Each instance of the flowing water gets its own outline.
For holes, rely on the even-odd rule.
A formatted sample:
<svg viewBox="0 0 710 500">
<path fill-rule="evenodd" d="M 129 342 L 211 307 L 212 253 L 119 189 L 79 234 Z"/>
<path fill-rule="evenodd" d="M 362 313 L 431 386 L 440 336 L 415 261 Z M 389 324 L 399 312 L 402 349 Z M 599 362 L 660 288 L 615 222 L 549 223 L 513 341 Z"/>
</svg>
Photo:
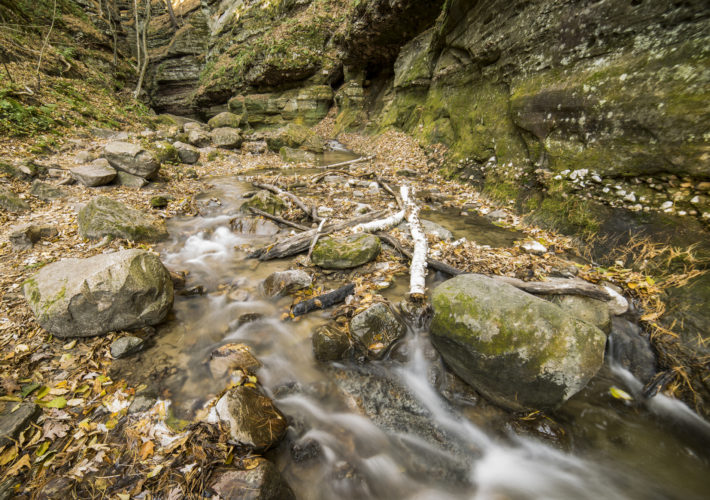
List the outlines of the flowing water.
<svg viewBox="0 0 710 500">
<path fill-rule="evenodd" d="M 228 382 L 211 376 L 206 363 L 212 350 L 229 342 L 247 343 L 264 365 L 257 373 L 262 384 L 291 422 L 288 436 L 278 448 L 269 453 L 299 498 L 308 499 L 504 499 L 706 498 L 709 490 L 710 426 L 678 402 L 659 396 L 641 405 L 612 399 L 607 390 L 614 384 L 637 396 L 641 384 L 611 360 L 586 389 L 548 416 L 525 423 L 483 401 L 445 371 L 425 332 L 413 328 L 387 359 L 362 365 L 351 363 L 319 365 L 312 356 L 310 334 L 314 327 L 327 321 L 328 312 L 316 312 L 298 322 L 280 321 L 290 299 L 262 300 L 255 290 L 259 282 L 270 273 L 291 267 L 289 260 L 263 263 L 247 259 L 243 245 L 268 242 L 272 237 L 235 234 L 229 226 L 250 186 L 233 178 L 213 179 L 215 187 L 201 197 L 204 210 L 200 216 L 173 219 L 168 226 L 172 239 L 159 249 L 168 268 L 189 271 L 187 287 L 203 286 L 205 294 L 176 297 L 172 320 L 160 327 L 152 347 L 120 368 L 125 376 L 153 383 L 151 389 L 172 400 L 180 417 L 189 418 Z M 439 213 L 435 220 L 461 236 L 467 227 L 455 214 Z M 400 301 L 407 282 L 405 277 L 385 293 L 394 302 Z M 504 237 L 497 227 L 489 235 L 496 244 Z M 485 233 L 485 225 L 478 224 L 475 231 Z M 430 287 L 443 277 L 432 276 Z"/>
</svg>

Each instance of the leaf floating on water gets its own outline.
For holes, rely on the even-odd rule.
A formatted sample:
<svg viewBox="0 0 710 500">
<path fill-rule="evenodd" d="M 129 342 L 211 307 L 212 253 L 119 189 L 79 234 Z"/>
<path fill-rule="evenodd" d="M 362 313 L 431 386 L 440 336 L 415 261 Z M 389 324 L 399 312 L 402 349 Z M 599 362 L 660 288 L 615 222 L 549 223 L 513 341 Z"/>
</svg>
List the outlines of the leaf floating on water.
<svg viewBox="0 0 710 500">
<path fill-rule="evenodd" d="M 610 395 L 616 399 L 618 399 L 626 401 L 632 401 L 633 397 L 625 391 L 615 386 L 610 386 L 609 391 Z"/>
</svg>

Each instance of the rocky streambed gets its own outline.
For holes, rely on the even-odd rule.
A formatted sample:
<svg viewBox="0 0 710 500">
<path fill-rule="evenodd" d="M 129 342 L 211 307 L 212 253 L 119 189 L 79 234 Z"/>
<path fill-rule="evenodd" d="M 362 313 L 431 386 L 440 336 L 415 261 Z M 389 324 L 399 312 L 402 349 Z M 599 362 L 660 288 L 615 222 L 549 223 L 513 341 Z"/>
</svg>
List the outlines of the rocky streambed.
<svg viewBox="0 0 710 500">
<path fill-rule="evenodd" d="M 321 169 L 328 143 L 308 128 L 291 125 L 270 134 L 249 134 L 231 126 L 227 114 L 207 126 L 195 123 L 106 139 L 86 137 L 73 148 L 80 166 L 69 165 L 68 153 L 37 164 L 35 174 L 25 165 L 7 166 L 2 265 L 3 416 L 0 463 L 7 468 L 0 490 L 7 496 L 91 496 L 265 498 L 702 498 L 706 488 L 710 426 L 684 404 L 661 393 L 646 397 L 660 365 L 639 324 L 640 302 L 576 253 L 571 240 L 527 225 L 509 211 L 490 205 L 469 188 L 442 179 L 423 151 L 402 134 L 384 134 L 366 149 L 360 136 L 342 138 L 361 152 L 377 155 L 368 161 Z M 410 185 L 422 211 L 431 256 L 465 272 L 457 277 L 431 269 L 426 280 L 431 313 L 416 315 L 407 299 L 408 261 L 385 238 L 348 229 L 318 238 L 310 253 L 270 261 L 253 258 L 256 249 L 267 250 L 314 225 L 398 211 L 397 203 L 385 186 Z M 603 282 L 613 302 L 576 295 L 532 295 L 496 277 L 532 282 L 555 279 Z M 404 222 L 390 232 L 407 246 L 412 231 Z M 348 289 L 339 302 L 322 304 L 324 292 Z M 311 314 L 296 315 L 296 305 L 314 300 Z M 314 209 L 305 212 L 286 191 Z M 341 151 L 336 163 L 358 157 Z M 277 195 L 262 186 L 277 186 Z"/>
</svg>

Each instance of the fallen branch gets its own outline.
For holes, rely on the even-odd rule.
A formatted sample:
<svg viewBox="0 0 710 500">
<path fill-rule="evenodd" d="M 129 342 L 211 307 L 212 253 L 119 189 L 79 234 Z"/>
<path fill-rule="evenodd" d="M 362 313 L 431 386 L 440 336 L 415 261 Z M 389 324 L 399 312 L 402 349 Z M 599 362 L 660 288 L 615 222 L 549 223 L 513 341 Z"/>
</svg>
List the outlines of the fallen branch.
<svg viewBox="0 0 710 500">
<path fill-rule="evenodd" d="M 414 245 L 414 250 L 410 267 L 410 296 L 423 296 L 426 290 L 425 281 L 427 273 L 427 260 L 428 248 L 426 236 L 422 229 L 419 217 L 419 208 L 414 201 L 414 196 L 405 198 L 406 190 L 402 189 L 402 198 L 405 204 L 407 213 L 406 217 L 410 227 L 410 231 Z"/>
<path fill-rule="evenodd" d="M 546 281 L 527 282 L 516 278 L 497 275 L 478 275 L 485 276 L 504 282 L 521 290 L 535 295 L 576 295 L 588 297 L 604 301 L 608 301 L 614 298 L 606 290 L 598 286 L 580 279 L 550 278 Z M 462 274 L 477 274 L 479 273 L 469 273 L 437 260 L 427 258 L 427 266 L 451 276 L 456 276 Z M 394 248 L 400 253 L 411 260 L 413 256 L 411 251 L 404 247 L 398 239 L 385 232 L 375 233 L 381 240 Z"/>
<path fill-rule="evenodd" d="M 288 257 L 303 252 L 307 250 L 317 230 L 318 229 L 311 229 L 302 233 L 293 236 L 272 245 L 258 249 L 250 254 L 248 258 L 257 258 L 262 261 Z M 322 228 L 321 235 L 324 235 L 343 230 L 361 223 L 375 219 L 383 215 L 385 211 L 377 211 L 344 221 L 332 223 L 327 225 Z"/>
<path fill-rule="evenodd" d="M 349 295 L 353 294 L 355 289 L 355 285 L 351 283 L 333 291 L 305 301 L 299 303 L 294 306 L 292 313 L 294 317 L 303 315 L 315 310 L 327 308 L 344 301 Z"/>
<path fill-rule="evenodd" d="M 312 253 L 321 233 L 323 227 L 327 219 L 325 217 L 320 223 L 316 231 L 316 233 L 312 241 L 307 254 L 307 261 L 310 261 Z"/>
<path fill-rule="evenodd" d="M 276 186 L 268 184 L 264 184 L 253 182 L 252 185 L 257 188 L 269 191 L 279 196 L 286 196 L 295 204 L 310 218 L 316 222 L 320 222 L 322 218 L 318 216 L 315 208 L 312 208 L 307 205 L 297 196 Z"/>
<path fill-rule="evenodd" d="M 373 175 L 372 173 L 356 174 L 348 171 L 340 170 L 329 170 L 329 171 L 315 176 L 311 178 L 311 183 L 314 184 L 321 182 L 324 178 L 331 175 L 338 174 L 345 175 L 358 178 L 365 177 L 369 177 Z"/>
<path fill-rule="evenodd" d="M 367 232 L 384 231 L 401 223 L 404 219 L 406 214 L 405 210 L 402 210 L 386 218 L 377 220 L 370 222 L 357 225 L 353 228 L 353 232 Z M 408 187 L 402 186 L 400 189 L 402 201 L 403 199 L 405 204 L 409 199 Z"/>
<path fill-rule="evenodd" d="M 358 163 L 372 160 L 377 156 L 372 155 L 367 157 L 362 157 L 355 159 L 347 161 L 329 165 L 319 168 L 324 168 L 331 169 Z"/>
<path fill-rule="evenodd" d="M 294 228 L 303 231 L 307 231 L 312 229 L 308 227 L 288 220 L 268 213 L 253 207 L 249 207 L 249 210 L 256 215 L 266 218 L 271 220 Z"/>
<path fill-rule="evenodd" d="M 36 72 L 37 85 L 37 89 L 39 92 L 41 85 L 41 75 L 40 77 L 42 60 L 44 52 L 48 44 L 51 33 L 52 33 L 56 18 L 57 5 L 57 1 L 54 0 L 52 17 L 51 24 L 40 51 Z"/>
<path fill-rule="evenodd" d="M 377 176 L 376 180 L 384 190 L 394 197 L 397 204 L 400 210 L 404 210 L 405 206 L 405 203 L 401 196 L 391 189 L 389 185 L 381 178 Z"/>
</svg>

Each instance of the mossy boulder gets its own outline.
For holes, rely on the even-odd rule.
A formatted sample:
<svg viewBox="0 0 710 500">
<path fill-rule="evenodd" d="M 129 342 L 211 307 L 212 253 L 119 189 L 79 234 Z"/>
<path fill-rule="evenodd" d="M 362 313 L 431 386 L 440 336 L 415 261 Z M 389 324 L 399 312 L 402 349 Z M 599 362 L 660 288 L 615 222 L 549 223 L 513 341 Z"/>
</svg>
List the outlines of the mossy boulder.
<svg viewBox="0 0 710 500">
<path fill-rule="evenodd" d="M 242 119 L 241 115 L 236 114 L 226 111 L 220 113 L 213 117 L 208 121 L 208 125 L 212 130 L 223 127 L 237 128 L 240 126 Z"/>
<path fill-rule="evenodd" d="M 443 283 L 434 289 L 432 299 L 434 314 L 431 328 L 432 342 L 454 372 L 490 400 L 504 407 L 519 411 L 534 409 L 552 408 L 562 403 L 581 390 L 600 368 L 603 362 L 606 335 L 599 329 L 574 317 L 560 307 L 491 278 L 475 275 L 461 275 Z"/>
<path fill-rule="evenodd" d="M 295 149 L 288 147 L 283 146 L 279 152 L 281 158 L 284 162 L 293 163 L 312 163 L 316 161 L 316 156 L 314 153 L 300 149 Z"/>
<path fill-rule="evenodd" d="M 255 208 L 273 215 L 280 215 L 286 208 L 284 201 L 269 191 L 263 190 L 259 190 L 255 195 L 250 198 L 241 206 L 240 211 L 250 213 L 249 208 Z"/>
<path fill-rule="evenodd" d="M 294 124 L 290 124 L 267 135 L 266 140 L 269 149 L 273 151 L 280 151 L 282 147 L 295 148 L 299 148 L 315 153 L 319 153 L 323 152 L 325 145 L 324 141 L 310 128 L 306 126 Z"/>
<path fill-rule="evenodd" d="M 222 127 L 211 130 L 213 131 L 209 135 L 213 145 L 217 147 L 230 148 L 239 148 L 243 141 L 240 129 L 227 127 Z"/>
<path fill-rule="evenodd" d="M 157 141 L 152 146 L 152 150 L 155 157 L 160 163 L 180 163 L 180 157 L 177 148 L 170 143 L 165 141 Z"/>
<path fill-rule="evenodd" d="M 403 321 L 385 303 L 378 303 L 361 312 L 353 317 L 350 324 L 350 331 L 353 338 L 370 359 L 381 359 L 395 342 L 406 334 L 407 328 Z"/>
<path fill-rule="evenodd" d="M 0 186 L 0 207 L 6 211 L 12 213 L 19 213 L 27 211 L 30 209 L 29 204 L 23 200 L 15 193 L 11 190 Z"/>
<path fill-rule="evenodd" d="M 320 239 L 314 248 L 312 255 L 312 260 L 314 264 L 326 269 L 345 269 L 357 267 L 375 259 L 380 252 L 381 248 L 380 240 L 376 236 L 368 234 L 355 234 L 349 236 L 340 238 L 328 237 Z"/>
<path fill-rule="evenodd" d="M 79 233 L 82 237 L 90 239 L 100 239 L 107 236 L 142 242 L 154 242 L 167 238 L 168 235 L 164 220 L 143 213 L 104 196 L 93 198 L 79 213 L 78 218 Z"/>
<path fill-rule="evenodd" d="M 144 250 L 132 249 L 82 259 L 70 258 L 44 266 L 38 273 L 23 284 L 23 292 L 40 325 L 54 335 L 63 338 L 101 335 L 113 331 L 137 328 L 160 323 L 170 310 L 173 300 L 173 286 L 169 274 L 157 256 Z"/>
<path fill-rule="evenodd" d="M 575 317 L 590 324 L 595 326 L 607 334 L 611 331 L 611 317 L 609 308 L 605 302 L 590 298 L 574 295 L 555 296 L 551 301 Z"/>
</svg>

